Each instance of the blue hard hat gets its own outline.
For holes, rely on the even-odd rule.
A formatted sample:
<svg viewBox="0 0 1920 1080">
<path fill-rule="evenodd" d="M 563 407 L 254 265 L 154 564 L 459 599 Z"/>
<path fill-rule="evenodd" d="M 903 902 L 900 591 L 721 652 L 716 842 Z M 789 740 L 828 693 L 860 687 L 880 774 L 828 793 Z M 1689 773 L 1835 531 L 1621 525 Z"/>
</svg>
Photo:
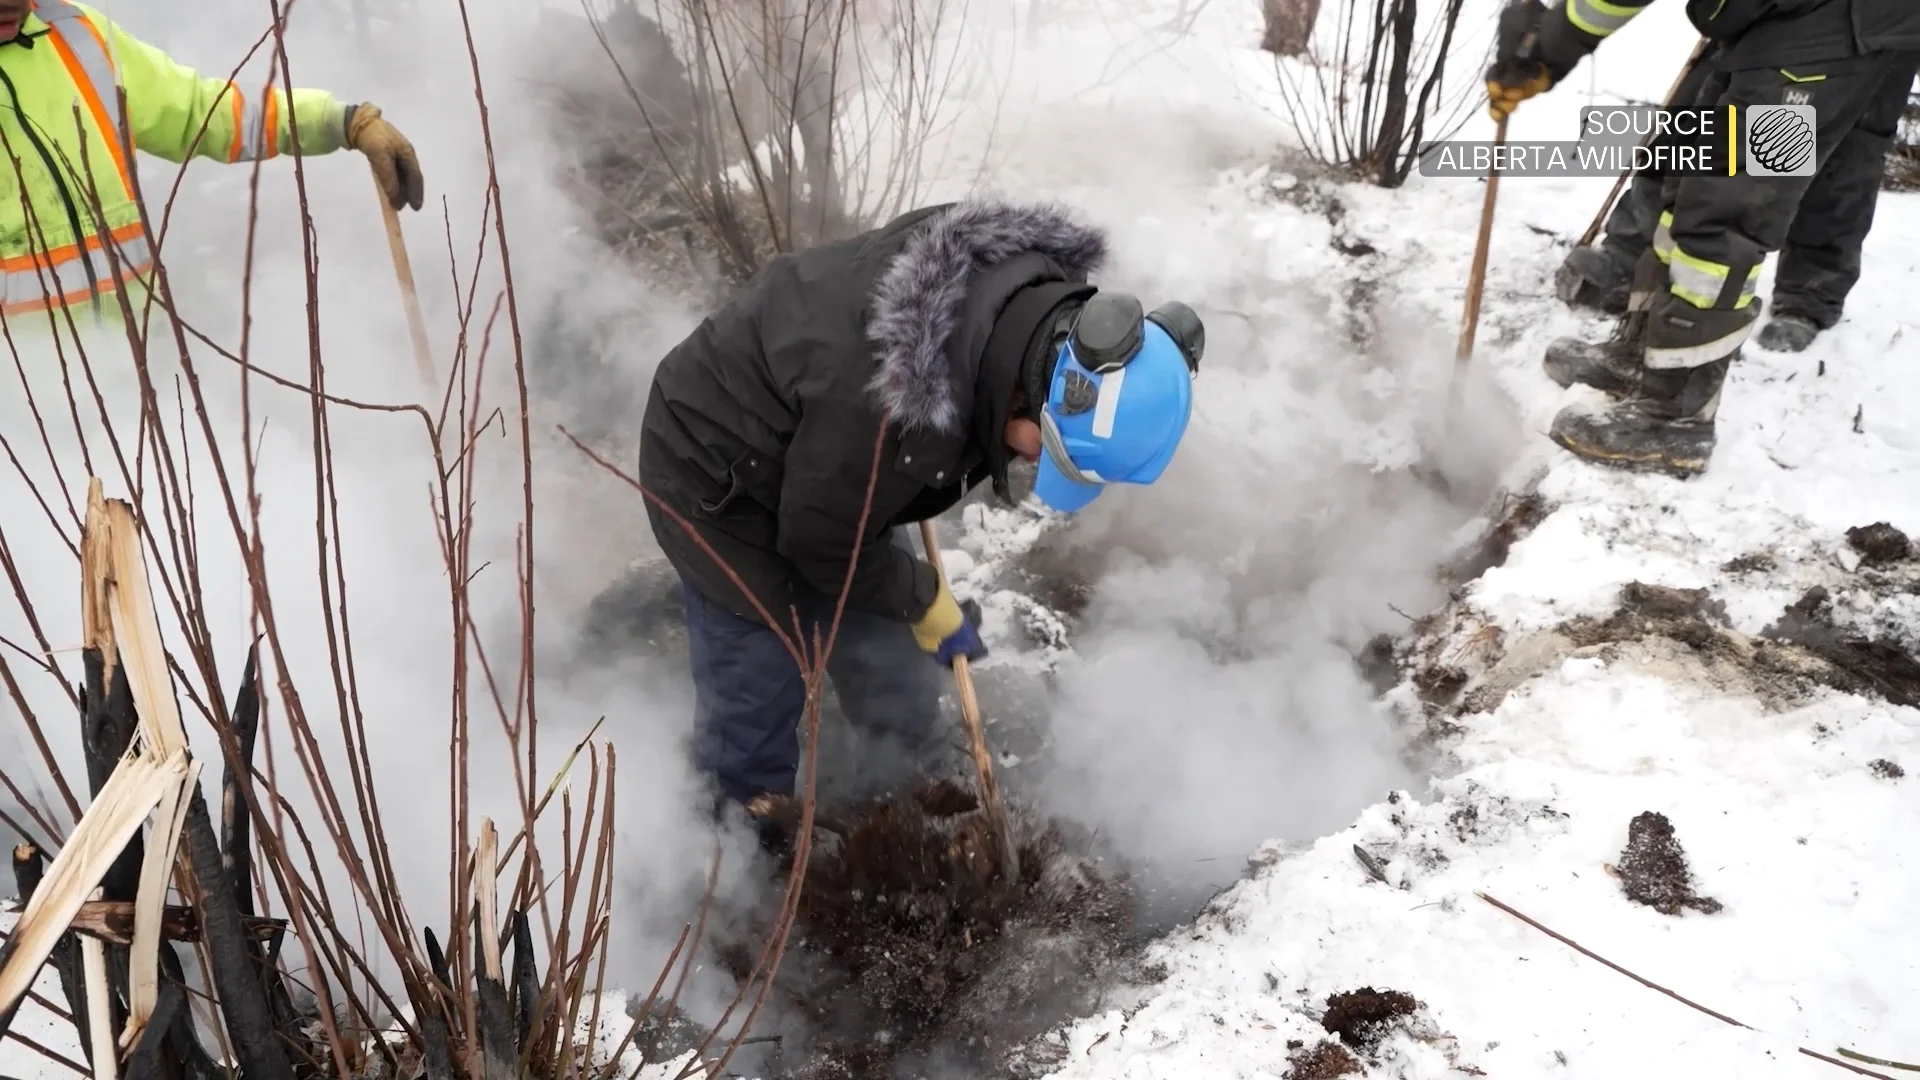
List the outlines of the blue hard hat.
<svg viewBox="0 0 1920 1080">
<path fill-rule="evenodd" d="M 1125 293 L 1100 292 L 1088 301 L 1055 359 L 1040 417 L 1043 445 L 1034 494 L 1053 511 L 1074 512 L 1087 506 L 1111 483 L 1151 484 L 1159 478 L 1174 456 L 1191 416 L 1193 382 L 1204 345 L 1204 330 L 1197 316 L 1184 304 L 1172 303 L 1143 316 L 1138 300 Z"/>
</svg>

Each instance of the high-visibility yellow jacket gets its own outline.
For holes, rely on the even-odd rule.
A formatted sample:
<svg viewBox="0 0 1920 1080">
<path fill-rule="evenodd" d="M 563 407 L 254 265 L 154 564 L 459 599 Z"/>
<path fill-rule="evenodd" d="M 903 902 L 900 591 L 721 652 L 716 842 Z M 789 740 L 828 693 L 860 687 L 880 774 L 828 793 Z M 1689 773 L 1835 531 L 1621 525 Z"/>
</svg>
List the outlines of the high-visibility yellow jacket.
<svg viewBox="0 0 1920 1080">
<path fill-rule="evenodd" d="M 16 39 L 0 45 L 0 313 L 9 317 L 47 308 L 50 299 L 69 305 L 99 301 L 104 315 L 119 310 L 111 295 L 120 282 L 143 284 L 154 259 L 134 195 L 132 151 L 143 151 L 177 163 L 196 155 L 224 162 L 251 161 L 286 153 L 325 154 L 343 145 L 346 107 L 321 90 L 294 90 L 291 100 L 276 87 L 248 94 L 224 79 L 203 77 L 135 38 L 93 8 L 67 0 L 36 0 Z"/>
</svg>

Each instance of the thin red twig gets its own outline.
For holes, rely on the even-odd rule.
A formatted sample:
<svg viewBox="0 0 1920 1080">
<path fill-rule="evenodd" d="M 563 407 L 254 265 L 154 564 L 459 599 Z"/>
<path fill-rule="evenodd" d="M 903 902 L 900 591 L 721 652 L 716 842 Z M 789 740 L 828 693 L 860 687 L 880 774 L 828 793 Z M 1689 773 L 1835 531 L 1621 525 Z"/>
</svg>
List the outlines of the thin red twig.
<svg viewBox="0 0 1920 1080">
<path fill-rule="evenodd" d="M 1476 891 L 1475 895 L 1490 905 L 1521 921 L 1589 958 L 1643 985 L 1724 1023 L 1747 1030 L 1756 1030 L 1725 1014 L 1713 1010 L 1633 972 L 1599 955 L 1484 892 Z M 1803 1047 L 1797 1049 L 1800 1054 L 1831 1064 L 1861 1075 L 1875 1077 L 1879 1080 L 1893 1080 L 1884 1075 Z"/>
</svg>

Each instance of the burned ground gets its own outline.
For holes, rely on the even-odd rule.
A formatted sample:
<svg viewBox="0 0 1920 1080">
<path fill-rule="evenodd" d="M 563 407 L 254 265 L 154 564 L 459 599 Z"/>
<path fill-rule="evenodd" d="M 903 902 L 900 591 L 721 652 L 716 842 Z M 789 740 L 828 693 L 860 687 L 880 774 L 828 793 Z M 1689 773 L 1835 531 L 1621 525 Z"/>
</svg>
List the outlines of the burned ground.
<svg viewBox="0 0 1920 1080">
<path fill-rule="evenodd" d="M 1572 655 L 1610 660 L 1661 654 L 1697 665 L 1709 684 L 1752 693 L 1773 707 L 1793 707 L 1823 688 L 1878 698 L 1900 705 L 1920 705 L 1920 665 L 1908 641 L 1875 637 L 1840 616 L 1826 587 L 1813 586 L 1759 634 L 1750 636 L 1731 627 L 1724 605 L 1707 591 L 1631 582 L 1621 587 L 1615 611 L 1604 617 L 1583 616 L 1511 641 L 1501 628 L 1460 601 L 1416 624 L 1415 633 L 1393 645 L 1395 670 L 1411 685 L 1432 730 L 1444 736 L 1462 717 L 1496 709 L 1509 691 L 1534 674 Z M 1906 588 L 1904 580 L 1863 578 L 1861 583 L 1877 594 Z M 1377 684 L 1385 681 L 1382 642 L 1368 653 Z M 1745 559 L 1740 569 L 1757 573 L 1765 564 L 1758 556 Z"/>
<path fill-rule="evenodd" d="M 1920 706 L 1920 662 L 1903 643 L 1872 639 L 1836 624 L 1829 590 L 1816 585 L 1782 612 L 1781 618 L 1764 632 L 1765 637 L 1803 649 L 1826 663 L 1828 670 L 1824 682 L 1834 688 L 1865 695 L 1882 697 L 1897 705 Z"/>
<path fill-rule="evenodd" d="M 1004 1068 L 1008 1055 L 1061 1020 L 1095 1009 L 1106 986 L 1130 973 L 1137 945 L 1129 884 L 1088 854 L 1057 824 L 1013 816 L 1022 865 L 1018 882 L 998 876 L 989 826 L 969 792 L 938 782 L 910 794 L 828 809 L 816 817 L 817 838 L 793 931 L 793 962 L 782 966 L 775 987 L 810 1035 L 774 1065 L 779 1076 L 806 1079 L 888 1077 L 899 1064 L 933 1058 L 978 1071 Z M 771 924 L 773 911 L 764 911 L 717 951 L 730 965 L 750 964 L 754 945 Z M 797 820 L 799 806 L 788 800 L 762 807 L 769 817 Z"/>
<path fill-rule="evenodd" d="M 1443 582 L 1454 586 L 1476 579 L 1488 570 L 1505 564 L 1513 546 L 1546 519 L 1552 507 L 1538 492 L 1522 491 L 1505 497 L 1492 525 L 1477 542 L 1460 553 L 1442 567 L 1440 575 Z"/>
</svg>

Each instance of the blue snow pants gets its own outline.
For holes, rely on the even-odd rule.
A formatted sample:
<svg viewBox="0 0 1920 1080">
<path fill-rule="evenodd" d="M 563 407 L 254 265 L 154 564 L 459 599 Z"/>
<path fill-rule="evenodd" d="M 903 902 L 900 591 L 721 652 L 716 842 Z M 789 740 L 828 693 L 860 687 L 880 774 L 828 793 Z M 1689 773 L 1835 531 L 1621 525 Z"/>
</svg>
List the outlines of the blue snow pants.
<svg viewBox="0 0 1920 1080">
<path fill-rule="evenodd" d="M 695 755 L 700 768 L 716 779 L 724 797 L 743 803 L 760 793 L 793 794 L 800 757 L 799 730 L 805 707 L 805 687 L 800 670 L 774 631 L 709 603 L 683 581 L 682 588 L 695 694 Z M 942 743 L 936 732 L 941 669 L 919 649 L 907 624 L 846 610 L 828 664 L 828 677 L 845 716 L 862 739 L 860 763 L 868 782 L 886 786 L 907 780 L 930 759 Z M 800 610 L 810 638 L 817 624 L 823 637 L 832 619 L 834 599 L 818 593 L 805 596 Z"/>
</svg>

